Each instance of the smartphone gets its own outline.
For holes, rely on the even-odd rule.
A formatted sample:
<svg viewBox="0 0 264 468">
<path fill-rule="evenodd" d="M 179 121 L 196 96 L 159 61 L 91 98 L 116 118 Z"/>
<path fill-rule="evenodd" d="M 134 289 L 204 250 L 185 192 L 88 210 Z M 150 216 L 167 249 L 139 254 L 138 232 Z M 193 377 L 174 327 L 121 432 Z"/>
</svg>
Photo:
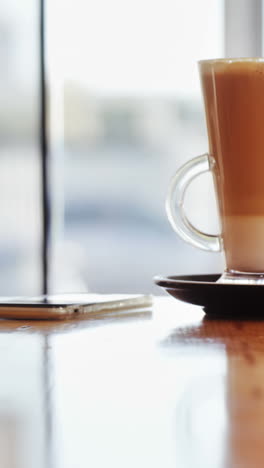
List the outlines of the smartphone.
<svg viewBox="0 0 264 468">
<path fill-rule="evenodd" d="M 152 297 L 149 295 L 131 295 L 109 294 L 111 295 L 82 293 L 80 294 L 61 294 L 32 297 L 0 297 L 0 318 L 19 319 L 40 320 L 76 318 L 81 315 L 88 315 L 92 313 L 111 312 L 122 309 L 133 309 L 150 307 L 152 304 Z"/>
</svg>

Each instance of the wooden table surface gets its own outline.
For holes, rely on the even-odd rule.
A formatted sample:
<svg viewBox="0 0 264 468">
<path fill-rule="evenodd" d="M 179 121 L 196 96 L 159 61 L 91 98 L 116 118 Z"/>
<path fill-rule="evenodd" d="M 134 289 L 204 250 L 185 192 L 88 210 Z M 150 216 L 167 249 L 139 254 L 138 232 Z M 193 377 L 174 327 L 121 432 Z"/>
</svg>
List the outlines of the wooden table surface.
<svg viewBox="0 0 264 468">
<path fill-rule="evenodd" d="M 32 322 L 0 321 L 0 468 L 213 468 L 227 467 L 254 468 L 264 467 L 264 321 L 223 321 L 206 319 L 200 308 L 165 298 L 155 298 L 153 310 L 93 316 L 88 320 L 76 322 Z"/>
</svg>

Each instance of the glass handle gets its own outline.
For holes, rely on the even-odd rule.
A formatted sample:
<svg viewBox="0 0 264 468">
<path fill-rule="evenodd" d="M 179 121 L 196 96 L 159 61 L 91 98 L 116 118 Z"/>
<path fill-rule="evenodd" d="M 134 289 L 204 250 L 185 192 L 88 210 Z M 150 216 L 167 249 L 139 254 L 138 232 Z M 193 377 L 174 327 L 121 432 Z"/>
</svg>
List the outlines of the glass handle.
<svg viewBox="0 0 264 468">
<path fill-rule="evenodd" d="M 212 170 L 208 153 L 195 158 L 188 162 L 179 169 L 173 177 L 170 183 L 166 201 L 166 210 L 169 221 L 175 231 L 182 239 L 198 248 L 209 251 L 218 252 L 222 250 L 222 240 L 220 235 L 210 235 L 202 232 L 192 225 L 192 224 L 187 217 L 184 210 L 184 202 L 185 192 L 192 180 L 199 175 L 203 173 Z"/>
</svg>

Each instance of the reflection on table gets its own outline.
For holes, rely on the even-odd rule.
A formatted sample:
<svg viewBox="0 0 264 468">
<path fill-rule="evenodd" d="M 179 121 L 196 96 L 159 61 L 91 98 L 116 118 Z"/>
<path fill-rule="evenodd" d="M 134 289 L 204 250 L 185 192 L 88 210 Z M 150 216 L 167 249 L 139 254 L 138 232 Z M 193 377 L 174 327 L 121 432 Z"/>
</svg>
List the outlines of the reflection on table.
<svg viewBox="0 0 264 468">
<path fill-rule="evenodd" d="M 0 322 L 0 461 L 3 468 L 59 468 L 86 467 L 101 468 L 105 466 L 126 467 L 200 468 L 262 467 L 262 435 L 264 431 L 264 367 L 263 350 L 264 322 L 244 321 L 237 322 L 206 319 L 200 308 L 178 302 L 170 298 L 155 298 L 153 310 L 121 312 L 115 314 L 93 315 L 88 320 L 61 322 L 34 322 L 4 321 Z"/>
</svg>

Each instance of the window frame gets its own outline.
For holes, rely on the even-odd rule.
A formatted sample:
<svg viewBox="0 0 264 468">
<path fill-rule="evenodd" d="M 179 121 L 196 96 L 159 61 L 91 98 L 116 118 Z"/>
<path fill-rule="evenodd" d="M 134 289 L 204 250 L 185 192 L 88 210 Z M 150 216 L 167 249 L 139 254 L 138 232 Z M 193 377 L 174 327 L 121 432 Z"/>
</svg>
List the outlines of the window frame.
<svg viewBox="0 0 264 468">
<path fill-rule="evenodd" d="M 262 53 L 263 27 L 262 0 L 224 0 L 224 43 L 225 57 L 261 57 Z"/>
</svg>

